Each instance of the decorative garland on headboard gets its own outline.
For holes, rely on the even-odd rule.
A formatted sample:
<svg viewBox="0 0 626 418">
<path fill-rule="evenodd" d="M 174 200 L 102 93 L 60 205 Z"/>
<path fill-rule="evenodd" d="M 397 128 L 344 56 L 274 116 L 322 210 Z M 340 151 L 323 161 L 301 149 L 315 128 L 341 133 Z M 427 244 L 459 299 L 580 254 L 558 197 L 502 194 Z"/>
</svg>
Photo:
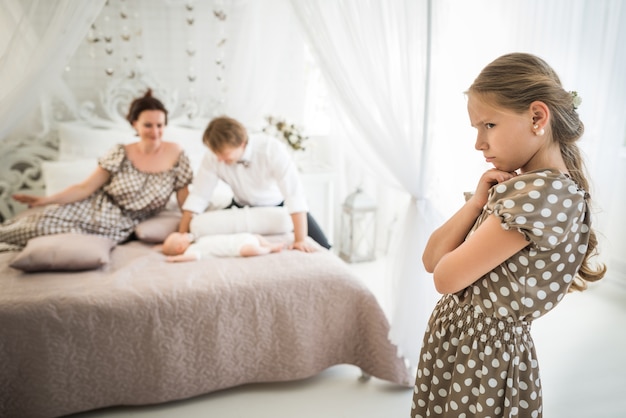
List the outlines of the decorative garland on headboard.
<svg viewBox="0 0 626 418">
<path fill-rule="evenodd" d="M 111 78 L 103 91 L 99 95 L 99 103 L 88 101 L 81 103 L 78 113 L 78 119 L 94 127 L 106 128 L 124 126 L 129 126 L 126 117 L 131 102 L 134 98 L 142 96 L 150 87 L 152 94 L 160 100 L 168 110 L 170 116 L 169 120 L 170 124 L 173 120 L 172 116 L 178 111 L 178 91 L 170 92 L 148 74 L 141 73 L 132 78 L 122 76 Z"/>
</svg>

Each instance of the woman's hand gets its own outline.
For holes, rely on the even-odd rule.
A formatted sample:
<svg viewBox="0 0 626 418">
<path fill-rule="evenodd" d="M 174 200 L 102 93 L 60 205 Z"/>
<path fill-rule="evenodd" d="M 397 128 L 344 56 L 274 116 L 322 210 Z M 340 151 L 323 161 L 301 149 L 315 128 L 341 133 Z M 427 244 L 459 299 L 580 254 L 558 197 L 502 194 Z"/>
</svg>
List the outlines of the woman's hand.
<svg viewBox="0 0 626 418">
<path fill-rule="evenodd" d="M 25 194 L 15 194 L 11 196 L 15 200 L 21 203 L 29 205 L 27 207 L 43 206 L 47 204 L 47 201 L 45 197 L 31 195 Z"/>
<path fill-rule="evenodd" d="M 494 168 L 487 171 L 482 175 L 477 186 L 475 193 L 468 201 L 481 209 L 487 202 L 490 188 L 496 184 L 509 180 L 518 174 L 515 172 L 505 172 Z"/>
<path fill-rule="evenodd" d="M 42 206 L 50 204 L 63 204 L 72 203 L 86 198 L 108 182 L 111 176 L 110 172 L 97 165 L 95 170 L 86 179 L 79 183 L 70 186 L 55 194 L 46 197 L 23 194 L 15 194 L 11 197 L 17 201 L 28 205 L 29 207 Z"/>
</svg>

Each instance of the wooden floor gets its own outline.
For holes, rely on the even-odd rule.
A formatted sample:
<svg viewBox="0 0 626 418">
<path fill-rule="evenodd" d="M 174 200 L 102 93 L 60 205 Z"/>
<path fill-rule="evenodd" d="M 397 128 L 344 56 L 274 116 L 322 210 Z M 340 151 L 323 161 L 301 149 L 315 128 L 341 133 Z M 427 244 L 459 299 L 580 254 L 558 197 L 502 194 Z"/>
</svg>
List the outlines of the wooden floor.
<svg viewBox="0 0 626 418">
<path fill-rule="evenodd" d="M 626 285 L 609 278 L 584 293 L 569 294 L 556 309 L 533 324 L 532 332 L 537 349 L 543 385 L 544 418 L 613 418 L 626 417 Z M 131 417 L 136 418 L 198 418 L 203 417 L 226 418 L 380 418 L 409 417 L 412 390 L 399 387 L 377 379 L 364 383 L 358 381 L 359 371 L 356 367 L 345 365 L 333 367 L 313 378 L 302 381 L 276 384 L 254 384 L 222 391 L 187 400 L 154 406 L 134 407 L 119 407 L 79 414 L 72 417 L 95 418 Z M 370 284 L 375 294 L 380 288 L 380 263 L 354 265 L 355 272 Z"/>
</svg>

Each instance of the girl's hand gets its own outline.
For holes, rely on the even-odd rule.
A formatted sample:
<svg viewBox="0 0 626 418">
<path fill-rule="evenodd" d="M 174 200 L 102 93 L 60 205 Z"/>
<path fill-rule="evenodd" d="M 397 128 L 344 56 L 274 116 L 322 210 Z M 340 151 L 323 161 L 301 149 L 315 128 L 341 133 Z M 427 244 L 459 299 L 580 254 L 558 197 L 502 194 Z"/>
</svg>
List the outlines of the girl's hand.
<svg viewBox="0 0 626 418">
<path fill-rule="evenodd" d="M 42 206 L 47 204 L 44 197 L 37 196 L 24 194 L 15 194 L 11 196 L 15 200 L 21 203 L 26 204 L 30 207 Z"/>
<path fill-rule="evenodd" d="M 487 202 L 490 188 L 496 184 L 509 180 L 518 174 L 515 172 L 505 172 L 494 168 L 487 171 L 481 176 L 475 192 L 468 202 L 471 202 L 481 209 Z"/>
</svg>

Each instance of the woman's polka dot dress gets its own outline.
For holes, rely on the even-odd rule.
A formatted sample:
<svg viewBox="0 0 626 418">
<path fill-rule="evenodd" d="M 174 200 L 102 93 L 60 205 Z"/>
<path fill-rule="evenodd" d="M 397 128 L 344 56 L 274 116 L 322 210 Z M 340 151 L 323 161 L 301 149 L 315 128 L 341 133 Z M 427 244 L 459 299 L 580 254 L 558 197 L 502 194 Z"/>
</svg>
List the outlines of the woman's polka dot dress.
<svg viewBox="0 0 626 418">
<path fill-rule="evenodd" d="M 590 228 L 590 219 L 586 196 L 568 176 L 553 170 L 542 170 L 521 175 L 493 187 L 486 205 L 470 234 L 491 214 L 500 218 L 503 229 L 514 229 L 523 233 L 529 242 L 528 246 L 462 291 L 445 295 L 437 304 L 429 321 L 420 356 L 415 385 L 411 417 L 542 417 L 542 396 L 538 365 L 530 330 L 532 321 L 554 308 L 566 294 L 586 252 Z"/>
</svg>

